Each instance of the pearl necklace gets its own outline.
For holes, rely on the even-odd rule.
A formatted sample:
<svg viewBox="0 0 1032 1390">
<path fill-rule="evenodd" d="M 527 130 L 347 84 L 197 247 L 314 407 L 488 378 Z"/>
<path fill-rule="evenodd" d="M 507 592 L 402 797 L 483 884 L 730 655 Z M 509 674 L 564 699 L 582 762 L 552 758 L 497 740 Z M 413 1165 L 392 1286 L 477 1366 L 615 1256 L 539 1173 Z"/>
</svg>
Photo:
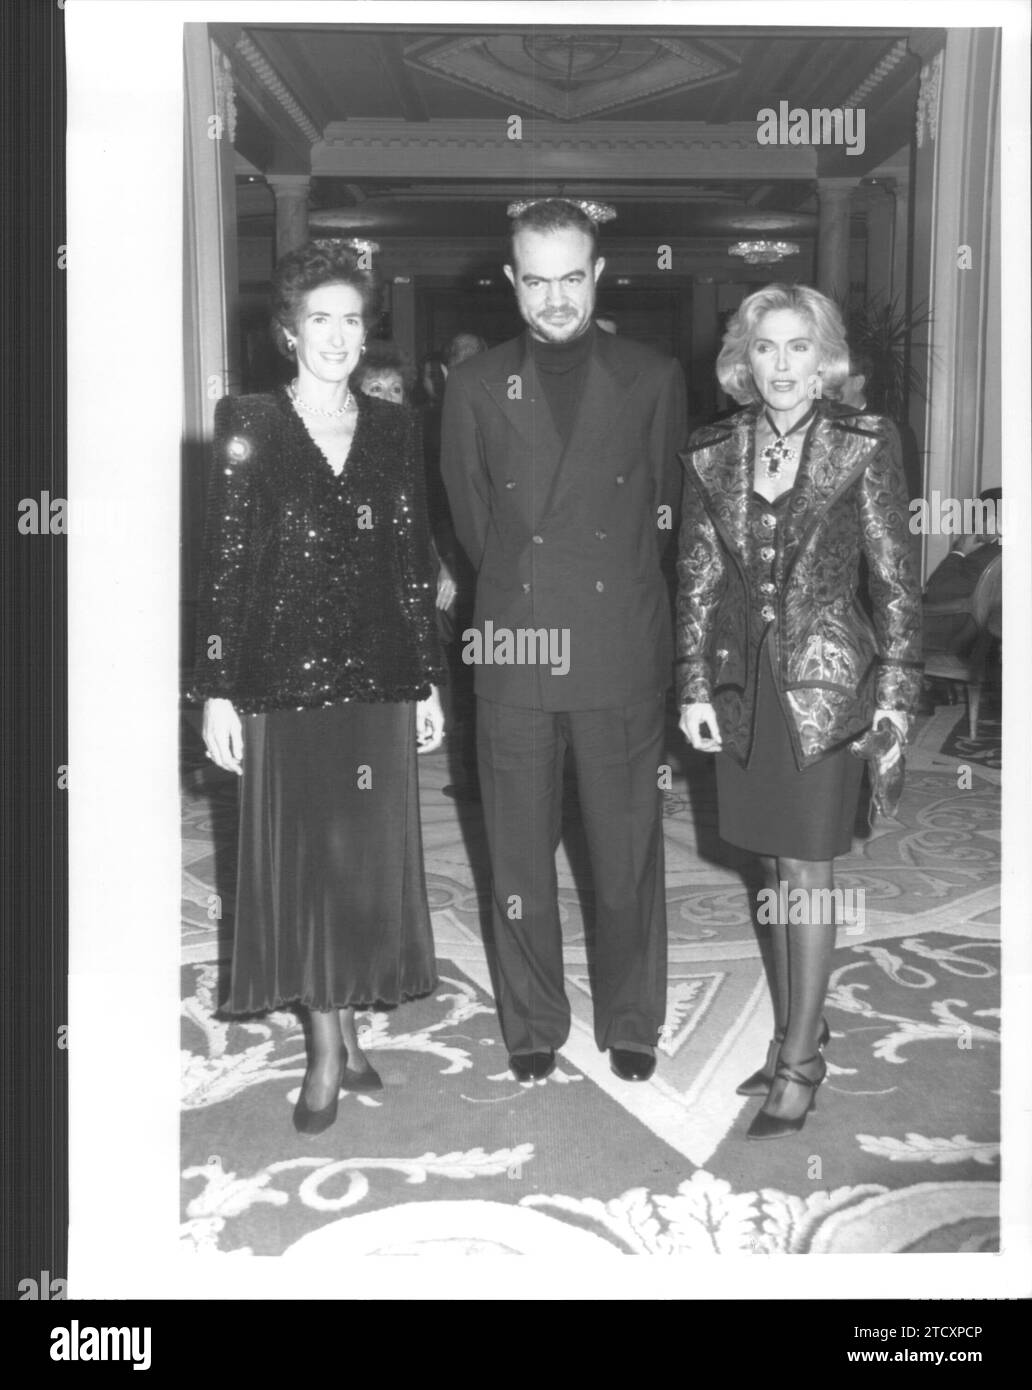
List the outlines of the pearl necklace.
<svg viewBox="0 0 1032 1390">
<path fill-rule="evenodd" d="M 344 405 L 336 410 L 329 410 L 318 407 L 302 400 L 297 393 L 295 381 L 290 383 L 288 390 L 291 399 L 296 406 L 303 410 L 329 418 L 340 418 L 344 416 L 353 404 L 353 398 L 350 389 L 348 389 Z"/>
</svg>

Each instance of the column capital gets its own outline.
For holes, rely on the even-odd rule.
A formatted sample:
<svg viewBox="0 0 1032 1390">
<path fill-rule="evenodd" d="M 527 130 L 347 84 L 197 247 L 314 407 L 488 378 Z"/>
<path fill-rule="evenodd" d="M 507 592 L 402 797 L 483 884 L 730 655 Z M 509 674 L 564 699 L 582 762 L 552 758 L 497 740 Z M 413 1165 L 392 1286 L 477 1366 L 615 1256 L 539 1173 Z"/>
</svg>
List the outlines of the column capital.
<svg viewBox="0 0 1032 1390">
<path fill-rule="evenodd" d="M 847 177 L 833 177 L 829 178 L 818 178 L 817 183 L 817 194 L 820 202 L 832 202 L 846 200 L 859 186 L 859 179 Z"/>
<path fill-rule="evenodd" d="M 282 197 L 307 195 L 311 184 L 311 174 L 275 174 L 269 173 L 264 176 L 266 182 L 277 198 Z"/>
</svg>

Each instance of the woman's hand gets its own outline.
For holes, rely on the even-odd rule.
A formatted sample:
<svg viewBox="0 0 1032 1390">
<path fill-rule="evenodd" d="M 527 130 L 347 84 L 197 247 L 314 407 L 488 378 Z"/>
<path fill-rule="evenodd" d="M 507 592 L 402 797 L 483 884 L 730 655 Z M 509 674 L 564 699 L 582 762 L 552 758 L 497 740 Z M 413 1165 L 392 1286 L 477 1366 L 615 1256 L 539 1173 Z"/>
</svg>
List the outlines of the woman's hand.
<svg viewBox="0 0 1032 1390">
<path fill-rule="evenodd" d="M 710 703 L 697 702 L 680 707 L 682 711 L 679 727 L 693 748 L 698 751 L 711 752 L 721 751 L 722 741 L 713 707 Z M 708 728 L 708 734 L 703 733 L 703 727 Z"/>
<path fill-rule="evenodd" d="M 231 701 L 222 697 L 205 700 L 202 733 L 208 756 L 218 766 L 226 771 L 242 775 L 243 742 L 241 721 Z"/>
<path fill-rule="evenodd" d="M 872 724 L 876 731 L 882 719 L 889 722 L 896 728 L 900 735 L 900 739 L 879 763 L 879 769 L 883 774 L 888 771 L 898 762 L 908 737 L 909 721 L 908 716 L 901 711 L 886 709 L 876 709 Z"/>
<path fill-rule="evenodd" d="M 417 752 L 421 754 L 428 753 L 440 747 L 444 737 L 444 715 L 437 687 L 432 686 L 430 696 L 425 700 L 417 702 L 416 713 Z"/>
<path fill-rule="evenodd" d="M 457 592 L 457 586 L 453 576 L 447 566 L 441 561 L 438 574 L 436 597 L 436 606 L 439 610 L 446 611 L 450 608 L 455 599 Z"/>
</svg>

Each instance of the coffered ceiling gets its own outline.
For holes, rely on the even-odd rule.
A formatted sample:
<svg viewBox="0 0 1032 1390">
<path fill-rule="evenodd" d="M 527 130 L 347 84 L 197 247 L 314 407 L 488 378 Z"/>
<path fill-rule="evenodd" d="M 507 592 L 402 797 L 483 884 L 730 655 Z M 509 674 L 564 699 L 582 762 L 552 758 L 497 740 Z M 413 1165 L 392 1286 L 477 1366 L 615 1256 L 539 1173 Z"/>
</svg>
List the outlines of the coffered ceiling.
<svg viewBox="0 0 1032 1390">
<path fill-rule="evenodd" d="M 814 225 L 816 178 L 845 176 L 859 181 L 907 150 L 912 137 L 920 68 L 945 38 L 941 30 L 669 27 L 662 29 L 542 26 L 529 30 L 467 26 L 213 25 L 210 32 L 232 67 L 241 234 L 271 235 L 272 198 L 260 174 L 311 173 L 310 205 L 314 223 L 398 238 L 468 235 L 503 236 L 507 200 L 523 194 L 565 191 L 614 199 L 620 207 L 620 237 L 714 237 L 758 231 L 805 235 Z M 863 107 L 867 118 L 863 153 L 850 155 L 839 145 L 762 151 L 755 139 L 758 110 L 788 108 Z M 499 158 L 500 133 L 514 113 L 543 139 L 512 158 Z M 460 147 L 478 150 L 467 175 Z"/>
</svg>

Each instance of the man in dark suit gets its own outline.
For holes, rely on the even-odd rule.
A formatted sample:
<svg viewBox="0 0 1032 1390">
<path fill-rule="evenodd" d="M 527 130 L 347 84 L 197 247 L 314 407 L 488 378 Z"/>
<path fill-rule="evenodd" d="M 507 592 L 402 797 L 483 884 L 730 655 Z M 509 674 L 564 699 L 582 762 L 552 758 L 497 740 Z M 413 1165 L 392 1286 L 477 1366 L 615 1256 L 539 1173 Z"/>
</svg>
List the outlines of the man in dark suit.
<svg viewBox="0 0 1032 1390">
<path fill-rule="evenodd" d="M 545 1078 L 570 1031 L 570 1007 L 565 993 L 555 860 L 560 834 L 564 754 L 572 749 L 596 895 L 593 990 L 595 1040 L 624 1080 L 651 1077 L 666 997 L 666 933 L 660 788 L 665 700 L 672 664 L 670 605 L 659 562 L 681 494 L 677 457 L 685 429 L 684 379 L 679 364 L 642 345 L 598 331 L 593 321 L 595 288 L 605 262 L 597 255 L 597 226 L 580 204 L 551 198 L 515 210 L 507 275 L 528 330 L 524 334 L 451 370 L 443 411 L 442 468 L 457 535 L 478 574 L 473 628 L 464 634 L 466 659 L 476 663 L 478 768 L 492 870 L 494 971 L 501 1028 L 514 1073 L 521 1082 Z"/>
</svg>

